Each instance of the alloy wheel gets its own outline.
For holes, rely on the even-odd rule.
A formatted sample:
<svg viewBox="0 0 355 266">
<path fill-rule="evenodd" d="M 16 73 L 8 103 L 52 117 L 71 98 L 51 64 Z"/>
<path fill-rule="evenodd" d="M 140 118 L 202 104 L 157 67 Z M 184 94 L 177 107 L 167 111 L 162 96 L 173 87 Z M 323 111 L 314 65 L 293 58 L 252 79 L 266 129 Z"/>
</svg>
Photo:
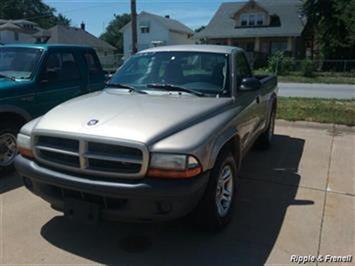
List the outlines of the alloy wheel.
<svg viewBox="0 0 355 266">
<path fill-rule="evenodd" d="M 17 153 L 16 137 L 12 134 L 8 133 L 3 133 L 5 134 L 0 135 L 0 166 L 9 166 L 13 161 Z"/>
<path fill-rule="evenodd" d="M 233 186 L 234 188 L 233 179 L 233 174 L 232 167 L 229 165 L 225 165 L 221 171 L 219 177 L 218 177 L 216 193 L 216 200 L 217 210 L 220 217 L 223 217 L 227 215 L 231 205 L 233 197 Z"/>
</svg>

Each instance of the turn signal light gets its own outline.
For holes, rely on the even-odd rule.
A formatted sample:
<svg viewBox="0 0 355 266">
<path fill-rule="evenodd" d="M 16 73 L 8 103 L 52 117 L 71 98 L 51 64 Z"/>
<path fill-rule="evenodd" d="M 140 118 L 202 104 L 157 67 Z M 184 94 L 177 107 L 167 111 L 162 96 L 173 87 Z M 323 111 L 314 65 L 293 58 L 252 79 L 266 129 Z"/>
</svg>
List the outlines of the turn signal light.
<svg viewBox="0 0 355 266">
<path fill-rule="evenodd" d="M 186 179 L 191 178 L 201 173 L 203 169 L 199 166 L 197 167 L 184 170 L 172 170 L 164 169 L 150 168 L 147 175 L 150 177 L 162 178 L 171 179 Z"/>
<path fill-rule="evenodd" d="M 20 154 L 24 157 L 28 158 L 33 159 L 34 157 L 32 150 L 30 149 L 23 148 L 19 147 L 18 149 Z"/>
</svg>

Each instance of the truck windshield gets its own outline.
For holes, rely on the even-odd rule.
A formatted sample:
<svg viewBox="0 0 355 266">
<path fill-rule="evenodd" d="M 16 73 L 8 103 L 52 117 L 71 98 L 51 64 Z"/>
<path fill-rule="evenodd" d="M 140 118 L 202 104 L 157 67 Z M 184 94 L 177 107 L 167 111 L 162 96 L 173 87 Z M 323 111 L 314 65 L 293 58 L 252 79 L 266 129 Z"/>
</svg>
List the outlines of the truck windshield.
<svg viewBox="0 0 355 266">
<path fill-rule="evenodd" d="M 130 58 L 113 76 L 110 83 L 115 84 L 125 84 L 140 90 L 157 90 L 161 89 L 179 91 L 176 89 L 180 88 L 180 91 L 185 93 L 194 92 L 193 94 L 197 94 L 214 96 L 219 95 L 229 95 L 228 72 L 228 55 L 218 53 L 196 52 L 149 52 L 135 55 Z"/>
<path fill-rule="evenodd" d="M 0 78 L 7 77 L 14 79 L 26 79 L 31 78 L 32 74 L 36 67 L 40 57 L 42 53 L 42 50 L 35 48 L 8 47 L 0 47 Z"/>
</svg>

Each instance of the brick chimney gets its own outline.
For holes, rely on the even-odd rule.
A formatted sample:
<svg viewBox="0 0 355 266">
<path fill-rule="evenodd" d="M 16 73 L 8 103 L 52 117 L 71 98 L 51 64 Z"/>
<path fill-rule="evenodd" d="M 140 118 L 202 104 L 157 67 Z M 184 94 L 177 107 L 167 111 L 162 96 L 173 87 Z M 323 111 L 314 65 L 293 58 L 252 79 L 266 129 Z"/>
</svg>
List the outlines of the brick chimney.
<svg viewBox="0 0 355 266">
<path fill-rule="evenodd" d="M 83 21 L 80 25 L 80 28 L 85 31 L 85 28 L 86 26 L 84 22 Z"/>
</svg>

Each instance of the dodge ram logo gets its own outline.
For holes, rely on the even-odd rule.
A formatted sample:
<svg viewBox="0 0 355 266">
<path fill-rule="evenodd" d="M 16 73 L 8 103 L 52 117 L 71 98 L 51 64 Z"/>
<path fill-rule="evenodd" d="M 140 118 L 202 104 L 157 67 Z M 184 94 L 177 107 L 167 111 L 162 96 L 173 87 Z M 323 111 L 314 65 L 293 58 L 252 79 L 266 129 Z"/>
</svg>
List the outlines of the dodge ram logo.
<svg viewBox="0 0 355 266">
<path fill-rule="evenodd" d="M 97 124 L 98 124 L 99 120 L 93 119 L 91 120 L 86 124 L 89 126 L 93 126 Z"/>
</svg>

